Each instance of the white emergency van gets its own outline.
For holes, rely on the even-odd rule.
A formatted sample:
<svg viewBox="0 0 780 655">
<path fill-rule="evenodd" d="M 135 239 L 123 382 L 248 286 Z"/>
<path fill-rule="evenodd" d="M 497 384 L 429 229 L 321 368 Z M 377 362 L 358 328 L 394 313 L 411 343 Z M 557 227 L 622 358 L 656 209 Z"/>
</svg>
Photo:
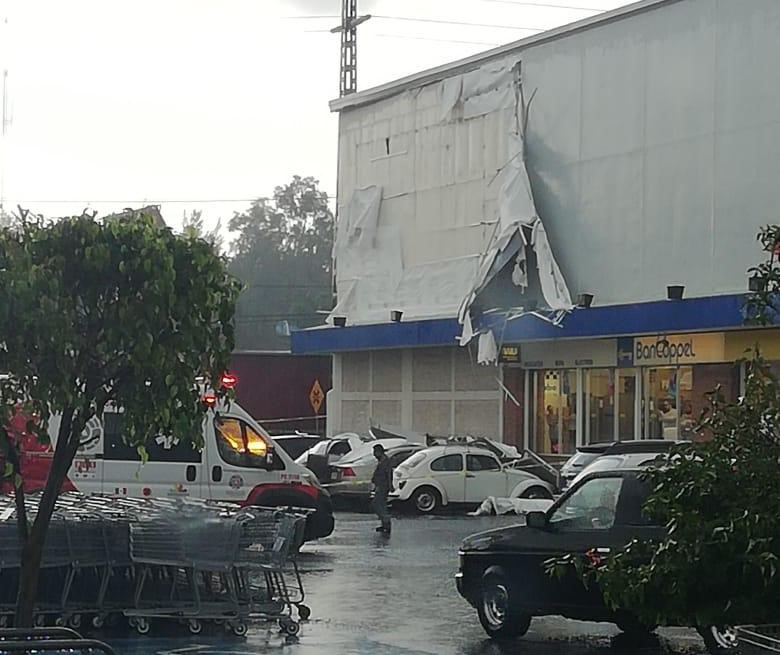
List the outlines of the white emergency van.
<svg viewBox="0 0 780 655">
<path fill-rule="evenodd" d="M 314 509 L 307 519 L 305 539 L 309 540 L 331 535 L 334 524 L 330 495 L 307 468 L 293 461 L 249 414 L 234 401 L 208 410 L 203 419 L 203 448 L 200 452 L 192 444 L 173 437 L 160 435 L 147 441 L 148 462 L 143 463 L 136 449 L 125 444 L 122 438 L 122 410 L 105 411 L 101 420 L 94 417 L 85 428 L 83 445 L 78 451 L 68 475 L 69 482 L 80 492 L 115 494 L 136 497 L 190 497 L 235 502 L 243 505 L 292 506 Z M 49 423 L 49 434 L 55 443 L 60 420 L 55 415 Z"/>
</svg>

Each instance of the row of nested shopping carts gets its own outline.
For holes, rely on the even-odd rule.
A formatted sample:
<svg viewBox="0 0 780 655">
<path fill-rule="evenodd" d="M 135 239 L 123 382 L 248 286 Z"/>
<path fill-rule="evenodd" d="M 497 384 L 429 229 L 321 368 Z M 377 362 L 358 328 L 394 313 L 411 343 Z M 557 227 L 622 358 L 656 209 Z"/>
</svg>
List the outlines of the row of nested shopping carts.
<svg viewBox="0 0 780 655">
<path fill-rule="evenodd" d="M 58 624 L 77 628 L 89 622 L 97 629 L 121 619 L 141 634 L 149 633 L 152 622 L 181 622 L 195 635 L 207 624 L 221 625 L 238 636 L 246 635 L 248 619 L 260 618 L 274 620 L 289 637 L 298 633 L 301 621 L 310 617 L 295 556 L 302 543 L 306 517 L 303 510 L 238 506 L 194 499 L 166 498 L 147 499 L 67 493 L 59 496 L 44 546 L 34 620 L 36 625 Z M 0 496 L 0 628 L 12 625 L 20 570 L 20 551 L 14 498 Z M 27 497 L 26 510 L 31 525 L 37 511 L 38 497 Z"/>
</svg>

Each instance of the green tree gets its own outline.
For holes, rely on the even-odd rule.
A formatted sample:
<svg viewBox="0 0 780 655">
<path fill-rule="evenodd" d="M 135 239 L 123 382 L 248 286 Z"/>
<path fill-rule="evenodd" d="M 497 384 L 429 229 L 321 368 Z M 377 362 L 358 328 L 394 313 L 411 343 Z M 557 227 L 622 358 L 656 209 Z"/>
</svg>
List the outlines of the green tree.
<svg viewBox="0 0 780 655">
<path fill-rule="evenodd" d="M 289 184 L 276 187 L 272 199 L 257 199 L 246 212 L 236 214 L 229 220 L 229 230 L 238 234 L 231 247 L 231 269 L 246 285 L 238 302 L 236 318 L 238 346 L 244 348 L 272 348 L 287 345 L 275 332 L 275 325 L 285 319 L 301 328 L 322 322 L 316 310 L 330 308 L 331 299 L 331 262 L 333 243 L 334 216 L 329 207 L 327 194 L 319 189 L 317 180 L 311 177 L 294 176 Z"/>
<path fill-rule="evenodd" d="M 0 228 L 9 227 L 16 221 L 13 215 L 7 212 L 4 208 L 0 207 Z"/>
<path fill-rule="evenodd" d="M 185 235 L 193 237 L 201 238 L 212 244 L 214 248 L 217 252 L 222 252 L 224 245 L 224 239 L 221 233 L 222 221 L 218 220 L 214 228 L 210 230 L 206 230 L 202 216 L 202 210 L 192 210 L 189 214 L 185 211 L 182 218 L 182 230 Z"/>
<path fill-rule="evenodd" d="M 103 222 L 86 215 L 48 223 L 36 216 L 24 215 L 18 227 L 0 229 L 0 370 L 7 374 L 0 379 L 0 396 L 7 420 L 19 399 L 25 399 L 28 415 L 38 417 L 25 426 L 45 439 L 45 422 L 53 412 L 61 416 L 52 463 L 35 518 L 30 525 L 22 512 L 18 518 L 22 553 L 16 625 L 30 626 L 43 545 L 57 496 L 81 441 L 81 433 L 90 418 L 101 415 L 107 404 L 125 408 L 124 439 L 144 456 L 147 438 L 155 434 L 174 434 L 201 447 L 202 404 L 197 375 L 223 395 L 217 381 L 228 365 L 233 345 L 233 315 L 240 284 L 228 273 L 227 263 L 208 242 L 191 235 L 176 235 L 149 214 L 126 214 Z M 18 507 L 23 506 L 23 487 L 16 460 L 17 439 L 0 429 L 0 449 L 7 457 Z"/>
<path fill-rule="evenodd" d="M 564 570 L 569 564 L 576 566 L 586 583 L 597 582 L 612 608 L 632 611 L 648 625 L 665 624 L 678 625 L 719 626 L 777 620 L 780 581 L 780 386 L 769 364 L 756 351 L 745 361 L 747 373 L 744 395 L 736 402 L 727 401 L 718 388 L 708 395 L 708 404 L 697 428 L 712 437 L 704 444 L 675 446 L 671 454 L 671 466 L 649 470 L 646 475 L 653 489 L 643 511 L 666 529 L 664 537 L 656 541 L 635 541 L 600 561 L 589 558 L 570 557 L 548 563 L 551 572 Z M 763 280 L 745 304 L 748 321 L 763 325 L 774 321 L 780 281 L 780 270 L 777 258 L 780 230 L 776 225 L 762 229 L 759 239 L 768 255 L 767 261 L 749 271 Z"/>
</svg>

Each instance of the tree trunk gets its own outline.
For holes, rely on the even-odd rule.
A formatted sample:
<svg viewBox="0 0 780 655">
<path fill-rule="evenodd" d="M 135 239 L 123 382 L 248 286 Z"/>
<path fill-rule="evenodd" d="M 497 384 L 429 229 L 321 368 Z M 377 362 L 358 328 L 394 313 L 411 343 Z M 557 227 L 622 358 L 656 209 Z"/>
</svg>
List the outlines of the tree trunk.
<svg viewBox="0 0 780 655">
<path fill-rule="evenodd" d="M 79 445 L 80 430 L 72 436 L 73 426 L 74 407 L 68 407 L 63 412 L 54 454 L 44 490 L 39 503 L 37 514 L 21 554 L 21 567 L 16 610 L 15 627 L 32 628 L 35 601 L 37 595 L 40 567 L 46 535 L 55 504 Z"/>
<path fill-rule="evenodd" d="M 33 619 L 34 607 L 37 594 L 42 553 L 44 542 L 30 538 L 26 546 L 21 552 L 21 568 L 19 582 L 15 620 L 15 627 L 29 628 L 33 626 Z"/>
</svg>

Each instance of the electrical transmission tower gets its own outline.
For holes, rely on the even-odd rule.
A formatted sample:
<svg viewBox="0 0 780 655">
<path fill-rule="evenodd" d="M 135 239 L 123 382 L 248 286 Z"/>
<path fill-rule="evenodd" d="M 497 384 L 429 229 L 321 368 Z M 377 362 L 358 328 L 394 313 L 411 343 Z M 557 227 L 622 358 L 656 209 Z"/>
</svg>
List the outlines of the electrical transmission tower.
<svg viewBox="0 0 780 655">
<path fill-rule="evenodd" d="M 362 16 L 358 16 L 357 5 L 357 0 L 342 0 L 341 24 L 330 31 L 341 34 L 340 85 L 340 97 L 357 92 L 357 26 L 371 18 L 369 14 Z"/>
<path fill-rule="evenodd" d="M 0 215 L 4 209 L 5 193 L 5 167 L 6 135 L 11 122 L 8 104 L 8 70 L 2 56 L 0 56 L 0 63 L 3 67 L 2 74 L 2 103 L 0 109 Z M 0 39 L 4 40 L 8 29 L 8 19 L 4 17 L 0 26 Z"/>
</svg>

